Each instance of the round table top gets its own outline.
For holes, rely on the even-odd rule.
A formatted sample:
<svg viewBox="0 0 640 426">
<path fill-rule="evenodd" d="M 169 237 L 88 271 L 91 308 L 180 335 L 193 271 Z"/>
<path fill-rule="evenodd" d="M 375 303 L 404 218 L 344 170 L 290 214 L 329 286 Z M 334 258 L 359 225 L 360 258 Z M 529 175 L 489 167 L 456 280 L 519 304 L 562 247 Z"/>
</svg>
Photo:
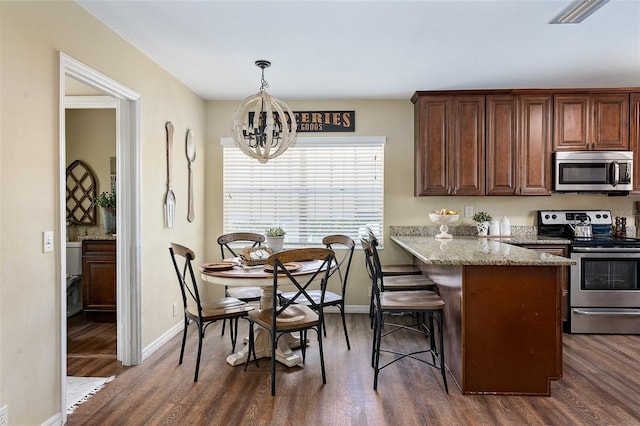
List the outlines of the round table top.
<svg viewBox="0 0 640 426">
<path fill-rule="evenodd" d="M 238 286 L 243 287 L 247 286 L 258 287 L 267 287 L 273 285 L 273 273 L 264 271 L 265 265 L 260 265 L 247 267 L 243 267 L 238 265 L 231 269 L 213 272 L 200 269 L 202 279 L 207 282 L 227 286 Z M 321 260 L 315 260 L 311 261 L 297 262 L 302 267 L 291 274 L 295 276 L 311 275 L 319 268 L 322 262 Z"/>
</svg>

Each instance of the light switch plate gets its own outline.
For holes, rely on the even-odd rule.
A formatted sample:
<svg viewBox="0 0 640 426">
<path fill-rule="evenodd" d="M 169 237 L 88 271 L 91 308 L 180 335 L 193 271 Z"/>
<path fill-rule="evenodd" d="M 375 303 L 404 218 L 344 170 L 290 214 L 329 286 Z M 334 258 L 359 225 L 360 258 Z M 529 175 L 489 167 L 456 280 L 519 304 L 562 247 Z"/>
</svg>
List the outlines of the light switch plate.
<svg viewBox="0 0 640 426">
<path fill-rule="evenodd" d="M 53 245 L 54 247 L 53 239 L 54 239 L 53 235 L 53 231 L 47 231 L 43 232 L 43 252 L 47 253 L 48 252 L 53 252 Z"/>
<path fill-rule="evenodd" d="M 473 206 L 465 206 L 464 209 L 464 216 L 467 217 L 473 217 L 474 213 L 474 209 Z"/>
</svg>

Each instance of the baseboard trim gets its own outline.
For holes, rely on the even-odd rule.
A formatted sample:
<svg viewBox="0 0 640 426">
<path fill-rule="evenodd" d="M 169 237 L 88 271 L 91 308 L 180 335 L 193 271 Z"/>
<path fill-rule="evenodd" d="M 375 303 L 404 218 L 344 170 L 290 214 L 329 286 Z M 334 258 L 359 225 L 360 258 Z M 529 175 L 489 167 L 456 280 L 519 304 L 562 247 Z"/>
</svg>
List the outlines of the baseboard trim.
<svg viewBox="0 0 640 426">
<path fill-rule="evenodd" d="M 143 349 L 142 357 L 143 361 L 153 354 L 157 350 L 169 341 L 176 335 L 182 332 L 184 323 L 185 322 L 181 321 L 176 324 L 149 345 Z"/>
</svg>

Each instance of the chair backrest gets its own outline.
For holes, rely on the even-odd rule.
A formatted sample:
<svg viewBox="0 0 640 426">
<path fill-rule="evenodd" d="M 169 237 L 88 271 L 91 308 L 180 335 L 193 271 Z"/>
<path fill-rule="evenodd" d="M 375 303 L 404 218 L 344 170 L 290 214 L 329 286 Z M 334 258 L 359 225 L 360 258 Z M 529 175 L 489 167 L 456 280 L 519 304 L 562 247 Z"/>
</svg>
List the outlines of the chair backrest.
<svg viewBox="0 0 640 426">
<path fill-rule="evenodd" d="M 324 237 L 322 242 L 328 249 L 345 248 L 346 250 L 343 256 L 338 259 L 338 256 L 335 256 L 336 262 L 336 266 L 330 272 L 329 277 L 330 277 L 337 273 L 341 283 L 341 293 L 344 298 L 345 294 L 348 279 L 352 260 L 355 246 L 354 240 L 348 236 L 335 234 L 337 235 L 331 235 Z"/>
<path fill-rule="evenodd" d="M 377 236 L 374 233 L 371 228 L 368 227 L 367 230 L 368 235 L 369 239 L 369 242 L 374 248 L 378 246 L 379 244 Z"/>
<path fill-rule="evenodd" d="M 187 311 L 187 306 L 191 303 L 197 307 L 199 317 L 202 318 L 202 305 L 197 283 L 192 266 L 192 262 L 195 258 L 195 253 L 190 249 L 179 244 L 171 243 L 169 250 L 177 276 L 183 300 L 183 308 Z"/>
<path fill-rule="evenodd" d="M 250 247 L 256 247 L 261 245 L 265 240 L 265 236 L 260 234 L 247 232 L 248 233 L 230 233 L 220 236 L 217 240 L 221 250 L 221 255 L 222 259 L 229 257 L 239 257 L 239 255 L 234 251 L 230 245 L 231 243 L 240 242 L 245 242 L 250 244 Z M 224 253 L 226 249 L 228 253 Z"/>
<path fill-rule="evenodd" d="M 372 282 L 372 293 L 375 303 L 379 305 L 379 292 L 383 290 L 382 276 L 380 264 L 375 259 L 375 251 L 369 239 L 361 239 L 361 243 L 365 257 L 365 265 Z"/>
<path fill-rule="evenodd" d="M 372 245 L 369 239 L 365 239 L 361 239 L 361 244 L 365 257 L 365 266 L 368 274 L 373 284 L 377 279 L 378 274 L 374 262 L 373 258 L 374 254 Z"/>
<path fill-rule="evenodd" d="M 273 316 L 273 324 L 275 324 L 277 315 L 279 315 L 291 305 L 295 304 L 298 297 L 307 299 L 310 303 L 310 307 L 319 314 L 320 323 L 322 322 L 324 297 L 331 266 L 334 261 L 334 254 L 333 250 L 325 248 L 304 248 L 300 249 L 287 250 L 273 254 L 269 258 L 267 263 L 273 266 L 273 280 L 274 294 L 277 294 L 278 286 L 286 285 L 287 286 L 294 285 L 296 293 L 294 297 L 279 301 L 281 306 L 278 306 L 278 298 L 274 297 L 272 306 Z M 313 273 L 300 276 L 296 276 L 294 272 L 289 271 L 285 265 L 294 262 L 303 262 L 305 261 L 318 261 Z M 319 278 L 320 280 L 321 297 L 319 303 L 312 298 L 307 292 L 310 288 Z"/>
</svg>

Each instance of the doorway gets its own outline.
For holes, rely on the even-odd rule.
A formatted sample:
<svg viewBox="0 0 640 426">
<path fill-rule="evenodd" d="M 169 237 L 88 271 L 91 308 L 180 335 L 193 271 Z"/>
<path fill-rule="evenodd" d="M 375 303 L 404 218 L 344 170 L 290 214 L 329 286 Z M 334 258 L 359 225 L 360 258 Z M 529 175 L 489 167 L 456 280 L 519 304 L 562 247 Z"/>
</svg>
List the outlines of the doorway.
<svg viewBox="0 0 640 426">
<path fill-rule="evenodd" d="M 116 230 L 106 229 L 101 207 L 92 206 L 93 201 L 99 193 L 114 193 L 117 180 L 116 159 L 117 100 L 68 77 L 65 89 L 65 120 L 67 215 L 66 237 L 67 335 L 67 376 L 86 377 L 110 377 L 119 372 L 123 364 L 117 360 L 116 285 Z M 83 252 L 82 239 L 104 238 L 104 240 L 90 240 L 85 248 L 90 249 L 95 243 L 102 249 L 109 247 L 113 249 L 112 254 L 94 261 L 91 256 L 89 265 L 100 265 L 100 274 L 90 282 L 83 282 L 96 274 L 83 275 Z"/>
<path fill-rule="evenodd" d="M 117 230 L 119 243 L 116 250 L 117 274 L 117 358 L 125 366 L 142 363 L 141 321 L 140 260 L 140 214 L 139 210 L 140 190 L 140 96 L 134 91 L 61 52 L 59 56 L 60 64 L 59 101 L 59 220 L 56 228 L 57 240 L 57 250 L 60 268 L 59 280 L 60 286 L 60 343 L 61 351 L 60 380 L 61 398 L 60 405 L 64 423 L 66 419 L 66 378 L 67 374 L 66 357 L 67 352 L 66 259 L 66 153 L 65 102 L 67 94 L 67 87 L 71 81 L 79 82 L 111 98 L 115 104 L 116 114 L 116 157 L 115 166 L 117 175 L 116 188 L 118 199 L 116 216 L 120 219 Z M 120 183 L 127 182 L 126 186 Z"/>
</svg>

